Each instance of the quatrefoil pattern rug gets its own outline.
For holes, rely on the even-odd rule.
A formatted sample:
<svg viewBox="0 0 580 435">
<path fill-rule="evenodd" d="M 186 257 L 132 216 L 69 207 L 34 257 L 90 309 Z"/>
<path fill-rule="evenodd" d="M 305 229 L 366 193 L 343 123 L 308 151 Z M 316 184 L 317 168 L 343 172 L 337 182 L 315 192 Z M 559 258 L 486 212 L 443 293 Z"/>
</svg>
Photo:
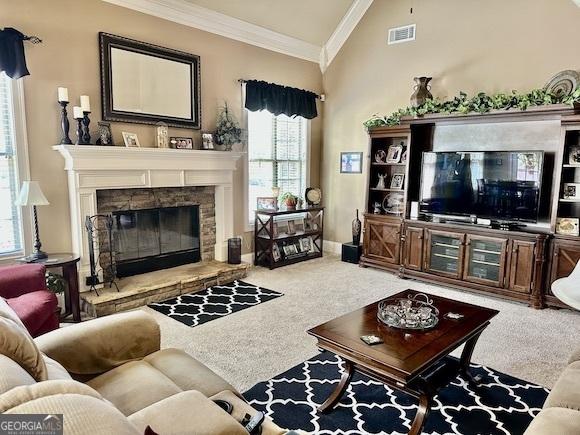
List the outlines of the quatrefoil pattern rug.
<svg viewBox="0 0 580 435">
<path fill-rule="evenodd" d="M 340 378 L 342 363 L 338 357 L 328 352 L 324 352 L 268 381 L 259 383 L 246 392 L 244 396 L 253 407 L 264 412 L 281 427 L 319 434 L 407 434 L 417 410 L 417 400 L 363 375 L 356 373 L 336 408 L 327 414 L 321 415 L 316 412 L 317 407 L 330 395 Z M 539 413 L 548 393 L 547 389 L 479 365 L 472 364 L 472 373 L 483 377 L 480 386 L 473 388 L 460 376 L 438 393 L 423 429 L 423 434 L 459 434 L 463 435 L 486 434 L 514 435 L 523 433 L 533 418 Z"/>
<path fill-rule="evenodd" d="M 236 280 L 228 285 L 216 285 L 199 292 L 180 296 L 162 302 L 149 304 L 149 307 L 189 326 L 193 327 L 223 317 L 281 296 L 281 293 Z"/>
</svg>

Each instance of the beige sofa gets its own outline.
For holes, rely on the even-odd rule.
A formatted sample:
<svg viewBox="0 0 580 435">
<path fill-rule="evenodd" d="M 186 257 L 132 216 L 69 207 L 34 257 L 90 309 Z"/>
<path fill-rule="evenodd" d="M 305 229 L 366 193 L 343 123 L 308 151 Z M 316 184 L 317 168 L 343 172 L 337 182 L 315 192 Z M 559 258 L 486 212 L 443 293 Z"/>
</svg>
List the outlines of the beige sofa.
<svg viewBox="0 0 580 435">
<path fill-rule="evenodd" d="M 549 394 L 542 410 L 529 426 L 524 435 L 576 435 L 580 434 L 580 348 L 572 356 L 569 361 L 569 364 L 560 376 L 554 387 Z"/>
<path fill-rule="evenodd" d="M 256 411 L 244 401 L 236 389 L 208 368 L 181 350 L 173 349 L 160 349 L 160 328 L 150 315 L 141 311 L 118 314 L 65 327 L 48 333 L 33 340 L 17 317 L 4 300 L 0 297 L 0 413 L 33 413 L 64 414 L 64 434 L 119 434 L 143 434 L 148 425 L 158 434 L 210 434 L 247 435 L 245 428 L 239 423 L 246 414 L 254 415 Z M 287 433 L 267 419 L 262 426 L 264 435 L 273 435 Z M 210 399 L 224 399 L 234 406 L 230 416 Z"/>
</svg>

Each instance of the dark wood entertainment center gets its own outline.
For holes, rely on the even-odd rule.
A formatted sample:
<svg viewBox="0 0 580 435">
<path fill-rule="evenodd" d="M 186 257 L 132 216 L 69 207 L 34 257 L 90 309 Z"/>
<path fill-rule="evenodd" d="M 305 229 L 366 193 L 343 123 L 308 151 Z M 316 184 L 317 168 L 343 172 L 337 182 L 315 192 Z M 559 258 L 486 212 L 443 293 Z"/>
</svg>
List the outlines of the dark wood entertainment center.
<svg viewBox="0 0 580 435">
<path fill-rule="evenodd" d="M 557 217 L 580 218 L 580 201 L 563 200 L 563 183 L 580 183 L 580 166 L 567 164 L 569 147 L 580 145 L 580 109 L 559 105 L 529 109 L 525 111 L 496 111 L 479 115 L 437 115 L 404 119 L 400 126 L 374 128 L 369 133 L 369 166 L 363 232 L 363 254 L 360 261 L 361 267 L 374 267 L 394 272 L 405 278 L 412 278 L 492 295 L 526 303 L 535 308 L 567 306 L 552 295 L 550 288 L 552 282 L 569 274 L 580 259 L 580 236 L 556 234 Z M 538 224 L 509 230 L 436 219 L 411 218 L 410 203 L 419 200 L 420 193 L 422 152 L 430 151 L 469 151 L 460 149 L 462 136 L 471 144 L 470 152 L 492 150 L 494 140 L 501 137 L 512 150 L 528 150 L 528 143 L 545 153 L 544 172 Z M 385 163 L 376 161 L 375 154 L 391 146 L 400 146 L 406 155 L 404 161 Z M 376 185 L 379 178 L 392 179 L 397 174 L 404 175 L 404 184 L 400 189 Z M 444 138 L 454 140 L 457 135 L 461 136 L 447 150 Z M 521 127 L 521 138 L 517 136 Z"/>
</svg>

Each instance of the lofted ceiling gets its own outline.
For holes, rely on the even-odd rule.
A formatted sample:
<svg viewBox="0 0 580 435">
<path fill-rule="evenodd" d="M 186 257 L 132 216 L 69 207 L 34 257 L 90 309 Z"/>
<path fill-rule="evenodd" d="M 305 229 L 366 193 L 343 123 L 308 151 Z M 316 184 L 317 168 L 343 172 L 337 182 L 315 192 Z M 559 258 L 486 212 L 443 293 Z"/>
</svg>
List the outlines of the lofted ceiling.
<svg viewBox="0 0 580 435">
<path fill-rule="evenodd" d="M 186 0 L 187 2 L 266 28 L 270 30 L 296 38 L 318 46 L 323 46 L 328 40 L 352 4 L 354 0 Z"/>
</svg>

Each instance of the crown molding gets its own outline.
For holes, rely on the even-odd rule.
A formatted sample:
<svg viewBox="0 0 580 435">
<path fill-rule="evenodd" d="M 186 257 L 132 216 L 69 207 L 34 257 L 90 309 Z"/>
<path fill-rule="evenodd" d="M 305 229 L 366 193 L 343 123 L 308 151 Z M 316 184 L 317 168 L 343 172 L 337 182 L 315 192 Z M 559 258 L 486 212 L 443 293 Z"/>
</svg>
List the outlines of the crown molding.
<svg viewBox="0 0 580 435">
<path fill-rule="evenodd" d="M 352 4 L 340 22 L 335 30 L 326 43 L 322 48 L 320 56 L 320 63 L 321 71 L 324 72 L 338 53 L 368 9 L 372 4 L 374 0 L 354 0 Z"/>
<path fill-rule="evenodd" d="M 101 0 L 108 3 L 138 11 L 184 25 L 202 30 L 266 49 L 313 62 L 319 63 L 322 49 L 316 45 L 252 24 L 200 6 L 189 3 L 183 0 Z"/>
</svg>

